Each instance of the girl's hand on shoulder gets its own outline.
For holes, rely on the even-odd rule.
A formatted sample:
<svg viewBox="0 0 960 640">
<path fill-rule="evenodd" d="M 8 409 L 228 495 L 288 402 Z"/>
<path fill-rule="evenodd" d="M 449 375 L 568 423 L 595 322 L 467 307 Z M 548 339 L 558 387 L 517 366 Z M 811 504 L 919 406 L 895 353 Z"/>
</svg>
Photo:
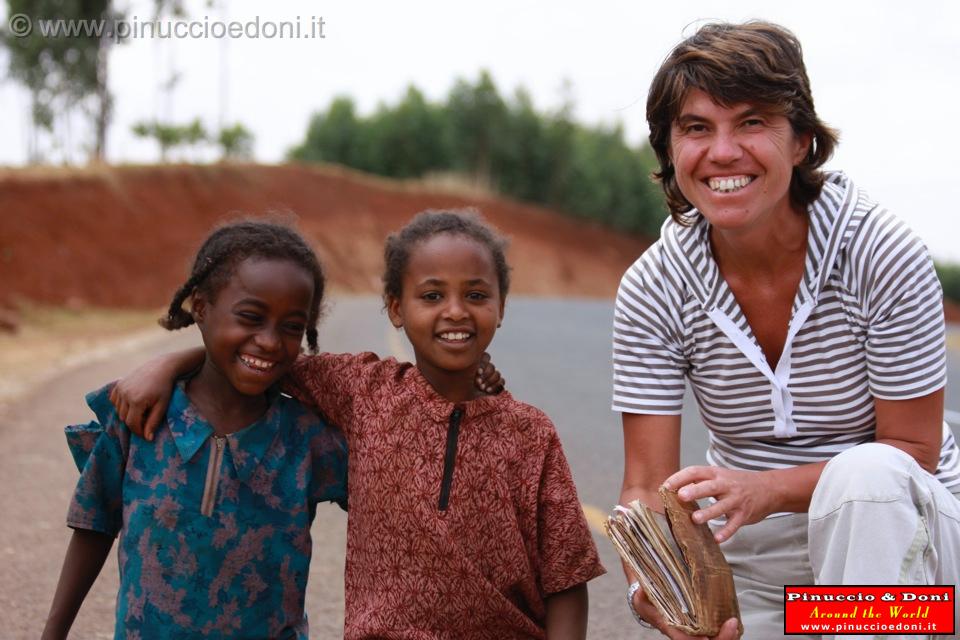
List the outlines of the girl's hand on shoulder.
<svg viewBox="0 0 960 640">
<path fill-rule="evenodd" d="M 638 588 L 632 599 L 633 608 L 637 615 L 664 635 L 672 640 L 693 640 L 702 639 L 704 636 L 691 636 L 668 625 L 647 597 L 642 588 Z M 710 640 L 736 640 L 739 636 L 739 625 L 736 618 L 731 618 L 725 622 L 716 636 L 712 636 Z"/>
<path fill-rule="evenodd" d="M 115 407 L 120 418 L 133 433 L 149 441 L 153 441 L 156 431 L 164 418 L 172 395 L 172 378 L 162 362 L 151 360 L 117 381 L 110 392 L 110 400 Z"/>
<path fill-rule="evenodd" d="M 485 352 L 482 357 L 477 372 L 475 383 L 476 387 L 485 393 L 490 394 L 497 394 L 504 390 L 505 386 L 505 380 L 496 368 L 491 361 L 489 354 Z"/>
<path fill-rule="evenodd" d="M 687 501 L 700 500 L 711 496 L 717 502 L 693 512 L 692 517 L 695 523 L 703 523 L 725 515 L 728 522 L 713 535 L 719 543 L 730 538 L 741 526 L 758 522 L 776 510 L 775 494 L 776 489 L 769 480 L 769 476 L 764 472 L 734 470 L 711 466 L 693 466 L 685 468 L 670 476 L 663 484 L 670 489 L 677 490 L 680 498 Z"/>
</svg>

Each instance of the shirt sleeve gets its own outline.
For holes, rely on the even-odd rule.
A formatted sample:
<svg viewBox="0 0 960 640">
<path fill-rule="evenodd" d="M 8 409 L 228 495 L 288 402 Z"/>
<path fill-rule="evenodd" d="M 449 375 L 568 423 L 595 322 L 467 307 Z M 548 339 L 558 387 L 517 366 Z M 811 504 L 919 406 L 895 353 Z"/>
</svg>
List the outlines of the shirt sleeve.
<svg viewBox="0 0 960 640">
<path fill-rule="evenodd" d="M 390 372 L 397 365 L 392 359 L 382 360 L 374 353 L 366 352 L 358 354 L 330 354 L 308 355 L 298 358 L 290 374 L 284 379 L 283 390 L 307 406 L 318 410 L 346 433 L 350 433 L 355 422 L 356 408 L 389 378 Z"/>
<path fill-rule="evenodd" d="M 626 413 L 672 415 L 680 414 L 682 409 L 687 363 L 682 351 L 682 336 L 674 328 L 679 324 L 676 316 L 682 307 L 682 302 L 671 295 L 660 263 L 661 255 L 658 245 L 654 245 L 623 275 L 615 304 L 613 327 L 613 410 Z"/>
<path fill-rule="evenodd" d="M 108 398 L 109 390 L 109 386 L 87 395 L 87 403 L 99 419 L 86 424 L 69 426 L 65 429 L 68 445 L 81 473 L 68 510 L 67 525 L 73 528 L 95 531 L 116 536 L 121 529 L 123 504 L 122 488 L 129 443 L 129 431 L 120 420 Z"/>
<path fill-rule="evenodd" d="M 555 430 L 550 424 L 550 433 L 540 481 L 538 500 L 538 522 L 541 587 L 545 595 L 556 593 L 583 583 L 605 573 L 578 497 L 571 473 Z"/>
<path fill-rule="evenodd" d="M 894 400 L 920 397 L 938 390 L 946 385 L 946 351 L 942 291 L 931 257 L 920 239 L 905 225 L 889 213 L 882 212 L 868 220 L 876 239 L 869 248 L 864 271 L 861 277 L 867 324 L 866 349 L 868 376 L 871 392 L 876 398 Z"/>
<path fill-rule="evenodd" d="M 348 467 L 348 456 L 346 440 L 339 430 L 327 424 L 314 414 L 307 412 L 305 419 L 315 422 L 312 429 L 308 430 L 311 434 L 310 447 L 311 469 L 309 498 L 312 504 L 329 501 L 337 503 L 346 511 L 348 503 L 347 481 Z"/>
</svg>

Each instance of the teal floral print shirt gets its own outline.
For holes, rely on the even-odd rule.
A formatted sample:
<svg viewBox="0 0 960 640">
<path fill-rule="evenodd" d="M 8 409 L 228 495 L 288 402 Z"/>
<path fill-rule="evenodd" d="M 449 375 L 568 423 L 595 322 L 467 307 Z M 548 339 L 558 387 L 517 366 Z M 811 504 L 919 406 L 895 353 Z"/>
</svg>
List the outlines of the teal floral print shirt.
<svg viewBox="0 0 960 640">
<path fill-rule="evenodd" d="M 346 508 L 347 453 L 343 436 L 293 399 L 276 393 L 266 414 L 253 425 L 224 437 L 218 436 L 190 402 L 182 382 L 176 387 L 167 415 L 167 428 L 160 428 L 153 443 L 131 434 L 108 400 L 110 385 L 86 396 L 97 421 L 65 428 L 68 444 L 81 474 L 67 517 L 68 526 L 119 536 L 118 554 L 120 577 L 115 630 L 117 638 L 308 638 L 304 601 L 312 545 L 310 530 L 318 502 L 333 501 Z"/>
</svg>

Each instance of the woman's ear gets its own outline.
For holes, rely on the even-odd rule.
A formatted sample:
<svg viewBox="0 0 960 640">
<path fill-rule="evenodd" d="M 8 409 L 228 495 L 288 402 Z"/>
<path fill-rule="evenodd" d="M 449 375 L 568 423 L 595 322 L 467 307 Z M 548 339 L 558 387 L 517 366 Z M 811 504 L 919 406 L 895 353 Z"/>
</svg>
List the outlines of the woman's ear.
<svg viewBox="0 0 960 640">
<path fill-rule="evenodd" d="M 813 137 L 812 132 L 806 132 L 796 135 L 797 147 L 796 153 L 794 159 L 794 166 L 797 166 L 803 162 L 807 157 L 812 145 Z"/>
<path fill-rule="evenodd" d="M 389 319 L 395 328 L 399 329 L 403 327 L 403 318 L 399 299 L 393 296 L 388 295 L 386 298 L 386 307 Z"/>
</svg>

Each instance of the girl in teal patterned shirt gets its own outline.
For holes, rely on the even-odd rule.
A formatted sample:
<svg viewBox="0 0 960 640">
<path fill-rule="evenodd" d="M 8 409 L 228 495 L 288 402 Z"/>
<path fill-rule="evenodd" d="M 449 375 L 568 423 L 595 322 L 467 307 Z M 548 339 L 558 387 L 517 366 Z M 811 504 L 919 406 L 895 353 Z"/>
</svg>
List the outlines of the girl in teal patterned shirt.
<svg viewBox="0 0 960 640">
<path fill-rule="evenodd" d="M 124 638 L 307 638 L 304 600 L 311 549 L 310 528 L 318 501 L 334 501 L 346 506 L 346 449 L 342 436 L 297 402 L 276 392 L 275 383 L 289 371 L 300 351 L 303 334 L 315 352 L 318 318 L 325 278 L 313 252 L 293 230 L 264 222 L 244 222 L 226 226 L 213 233 L 199 250 L 190 279 L 179 289 L 162 324 L 172 330 L 197 322 L 206 350 L 204 364 L 192 377 L 179 382 L 166 416 L 167 425 L 151 443 L 131 434 L 109 401 L 110 385 L 86 396 L 97 421 L 67 428 L 67 437 L 81 476 L 67 516 L 73 532 L 43 638 L 65 638 L 83 600 L 119 534 L 120 589 L 117 600 L 115 633 Z M 193 302 L 190 313 L 180 307 L 188 297 Z"/>
</svg>

